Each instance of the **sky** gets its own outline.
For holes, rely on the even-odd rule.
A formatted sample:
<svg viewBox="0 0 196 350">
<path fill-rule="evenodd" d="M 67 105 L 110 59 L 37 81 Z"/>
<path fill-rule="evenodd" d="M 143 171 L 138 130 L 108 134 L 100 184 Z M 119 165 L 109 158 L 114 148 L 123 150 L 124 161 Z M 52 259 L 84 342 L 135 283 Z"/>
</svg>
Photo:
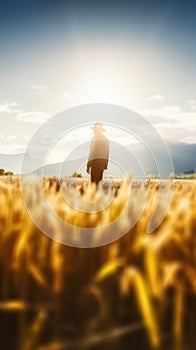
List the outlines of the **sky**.
<svg viewBox="0 0 196 350">
<path fill-rule="evenodd" d="M 196 143 L 196 47 L 195 43 L 196 31 L 196 1 L 188 1 L 166 0 L 102 1 L 22 0 L 14 1 L 0 1 L 0 153 L 24 153 L 28 143 L 36 131 L 42 126 L 45 121 L 59 112 L 77 105 L 96 102 L 117 104 L 131 109 L 143 116 L 154 126 L 163 138 L 171 142 Z M 75 140 L 77 146 L 85 137 L 90 139 L 92 135 L 91 129 L 83 128 L 78 132 L 78 125 L 69 135 L 66 147 L 69 151 L 69 139 Z M 50 160 L 57 160 L 65 148 L 65 142 L 61 142 L 51 154 Z M 109 136 L 120 142 L 124 139 L 124 135 L 112 128 L 108 132 Z"/>
</svg>

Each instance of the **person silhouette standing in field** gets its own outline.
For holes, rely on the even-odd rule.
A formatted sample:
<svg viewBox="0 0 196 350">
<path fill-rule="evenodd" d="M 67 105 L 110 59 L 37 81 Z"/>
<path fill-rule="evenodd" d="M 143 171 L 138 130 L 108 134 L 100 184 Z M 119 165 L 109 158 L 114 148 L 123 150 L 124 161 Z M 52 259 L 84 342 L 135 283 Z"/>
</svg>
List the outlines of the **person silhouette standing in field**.
<svg viewBox="0 0 196 350">
<path fill-rule="evenodd" d="M 91 180 L 91 182 L 96 183 L 97 186 L 102 179 L 104 170 L 107 169 L 108 164 L 109 150 L 109 140 L 102 134 L 105 130 L 103 127 L 102 123 L 101 123 L 96 122 L 92 128 L 94 132 L 94 136 L 91 141 L 89 155 L 87 165 L 87 173 L 90 174 Z"/>
</svg>

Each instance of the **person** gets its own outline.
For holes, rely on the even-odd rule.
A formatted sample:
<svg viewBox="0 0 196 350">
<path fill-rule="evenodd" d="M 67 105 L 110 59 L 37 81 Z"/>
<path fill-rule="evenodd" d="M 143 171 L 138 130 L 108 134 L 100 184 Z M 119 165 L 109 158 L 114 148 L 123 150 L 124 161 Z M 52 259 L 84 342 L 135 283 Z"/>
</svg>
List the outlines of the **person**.
<svg viewBox="0 0 196 350">
<path fill-rule="evenodd" d="M 87 165 L 87 173 L 90 174 L 91 180 L 91 182 L 96 183 L 97 186 L 102 179 L 104 170 L 107 169 L 108 165 L 109 149 L 109 140 L 102 134 L 105 130 L 103 127 L 102 123 L 100 123 L 96 122 L 92 128 L 94 132 L 94 136 L 91 141 L 89 155 Z"/>
</svg>

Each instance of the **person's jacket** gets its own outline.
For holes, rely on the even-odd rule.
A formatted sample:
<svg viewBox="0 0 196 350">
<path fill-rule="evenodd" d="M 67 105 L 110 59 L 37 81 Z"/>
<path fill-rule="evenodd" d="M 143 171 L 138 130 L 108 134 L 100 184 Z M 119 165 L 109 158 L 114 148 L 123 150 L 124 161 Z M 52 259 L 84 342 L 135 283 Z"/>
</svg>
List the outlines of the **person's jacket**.
<svg viewBox="0 0 196 350">
<path fill-rule="evenodd" d="M 90 145 L 90 150 L 87 165 L 87 173 L 89 169 L 91 167 L 100 169 L 104 170 L 107 169 L 108 164 L 109 150 L 109 142 L 107 138 L 103 135 L 98 136 L 100 137 L 94 136 L 93 138 Z"/>
</svg>

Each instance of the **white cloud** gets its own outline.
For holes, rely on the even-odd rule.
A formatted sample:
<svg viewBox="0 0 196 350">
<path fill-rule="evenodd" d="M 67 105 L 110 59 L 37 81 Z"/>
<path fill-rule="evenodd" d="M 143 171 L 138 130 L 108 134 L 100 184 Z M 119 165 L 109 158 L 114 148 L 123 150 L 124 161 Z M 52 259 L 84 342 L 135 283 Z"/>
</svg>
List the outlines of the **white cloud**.
<svg viewBox="0 0 196 350">
<path fill-rule="evenodd" d="M 16 136 L 12 135 L 8 136 L 6 136 L 2 134 L 0 134 L 0 138 L 5 141 L 13 140 L 16 139 Z"/>
<path fill-rule="evenodd" d="M 44 92 L 48 90 L 48 86 L 44 85 L 32 85 L 31 88 L 32 90 L 39 94 L 40 93 Z"/>
<path fill-rule="evenodd" d="M 4 101 L 4 102 L 0 104 L 0 113 L 13 114 L 17 113 L 18 111 L 18 103 L 17 103 L 14 101 Z"/>
<path fill-rule="evenodd" d="M 8 141 L 9 144 L 9 141 L 14 140 L 22 141 L 20 140 L 24 141 L 23 142 L 30 139 L 30 136 L 26 135 L 6 135 L 0 134 L 1 143 L 2 142 L 4 142 L 4 144 Z"/>
<path fill-rule="evenodd" d="M 10 154 L 23 153 L 25 151 L 26 147 L 27 146 L 22 146 L 19 144 L 15 143 L 11 143 L 11 145 L 10 143 L 8 148 L 8 145 L 4 144 L 0 144 L 0 153 L 3 154 Z"/>
<path fill-rule="evenodd" d="M 47 114 L 40 112 L 35 112 L 31 111 L 33 112 L 21 112 L 16 115 L 17 120 L 25 122 L 30 123 L 42 124 L 43 123 L 51 117 Z"/>
<path fill-rule="evenodd" d="M 31 137 L 27 135 L 23 135 L 22 133 L 21 138 L 24 140 L 29 140 L 30 138 Z"/>
<path fill-rule="evenodd" d="M 196 143 L 196 111 L 181 111 L 180 107 L 174 106 L 165 106 L 159 109 L 150 109 L 140 110 L 140 113 L 155 127 L 162 137 L 168 140 L 179 142 Z"/>
<path fill-rule="evenodd" d="M 194 100 L 189 100 L 188 102 L 191 109 L 192 110 L 196 110 L 196 101 Z"/>
<path fill-rule="evenodd" d="M 30 123 L 42 124 L 44 122 L 51 116 L 45 113 L 36 111 L 32 111 L 28 112 L 23 110 L 19 108 L 18 109 L 19 105 L 17 102 L 13 101 L 5 101 L 1 104 L 0 105 L 0 113 L 12 115 L 16 118 L 16 120 L 25 122 Z"/>
<path fill-rule="evenodd" d="M 139 112 L 143 115 L 151 118 L 151 117 L 153 118 L 153 122 L 156 123 L 156 117 L 158 121 L 164 120 L 166 119 L 170 121 L 178 119 L 181 114 L 182 114 L 181 111 L 180 107 L 176 106 L 164 106 L 160 108 L 149 108 L 140 110 Z"/>
<path fill-rule="evenodd" d="M 14 101 L 7 101 L 7 100 L 0 104 L 0 115 L 3 115 L 0 119 L 1 131 L 0 136 L 0 153 L 20 153 L 24 151 L 30 139 L 36 130 L 42 124 L 50 118 L 50 115 L 42 112 L 36 111 L 26 111 L 21 109 L 18 103 Z M 9 115 L 9 121 L 7 120 Z"/>
<path fill-rule="evenodd" d="M 11 140 L 15 140 L 16 138 L 16 136 L 12 135 L 9 136 L 8 137 L 7 135 L 6 140 L 10 141 Z"/>
<path fill-rule="evenodd" d="M 170 113 L 175 113 L 173 114 L 178 113 L 179 113 L 181 109 L 179 108 L 181 107 L 175 106 L 165 106 L 161 107 L 162 110 Z"/>
<path fill-rule="evenodd" d="M 63 95 L 65 99 L 72 101 L 74 100 L 74 96 L 68 92 L 66 91 L 64 91 Z"/>
<path fill-rule="evenodd" d="M 148 97 L 147 101 L 151 102 L 152 101 L 160 101 L 164 100 L 164 97 L 161 95 L 154 95 L 149 97 Z"/>
</svg>

